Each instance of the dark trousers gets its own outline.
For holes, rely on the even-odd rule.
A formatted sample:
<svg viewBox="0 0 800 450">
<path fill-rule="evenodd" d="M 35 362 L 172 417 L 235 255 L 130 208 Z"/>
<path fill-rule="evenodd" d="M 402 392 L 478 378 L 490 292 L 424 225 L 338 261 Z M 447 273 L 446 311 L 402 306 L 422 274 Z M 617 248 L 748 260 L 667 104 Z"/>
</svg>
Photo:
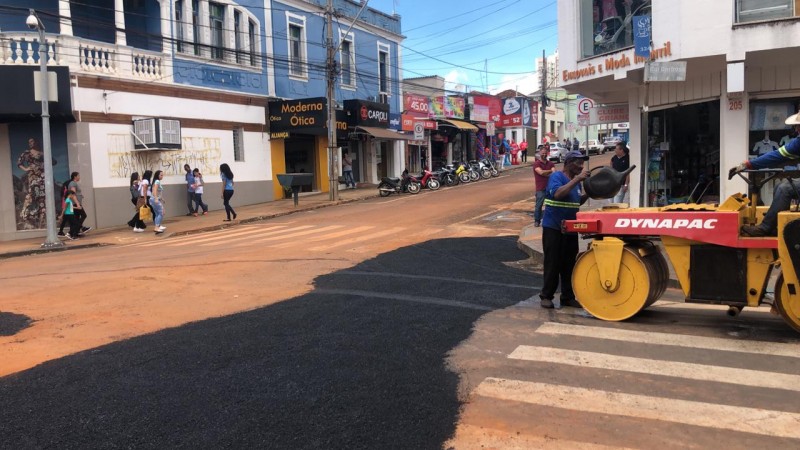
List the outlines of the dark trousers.
<svg viewBox="0 0 800 450">
<path fill-rule="evenodd" d="M 202 193 L 193 193 L 195 205 L 193 212 L 196 214 L 201 207 L 204 213 L 208 211 L 208 205 L 202 202 Z"/>
<path fill-rule="evenodd" d="M 560 230 L 544 227 L 542 238 L 544 255 L 543 284 L 540 294 L 540 299 L 553 299 L 560 282 L 561 288 L 561 300 L 574 300 L 575 296 L 572 287 L 571 278 L 579 247 L 577 234 L 564 234 Z"/>
<path fill-rule="evenodd" d="M 86 220 L 87 216 L 87 215 L 84 209 L 75 209 L 75 216 L 81 230 L 84 226 L 84 221 Z"/>
<path fill-rule="evenodd" d="M 223 195 L 223 201 L 228 221 L 231 219 L 231 214 L 235 218 L 236 214 L 232 207 L 230 206 L 229 202 L 235 192 L 232 190 L 224 190 Z"/>
<path fill-rule="evenodd" d="M 523 162 L 527 162 L 527 149 L 521 152 L 521 161 Z"/>
<path fill-rule="evenodd" d="M 546 190 L 535 191 L 535 203 L 534 216 L 534 220 L 536 224 L 540 224 L 542 219 L 544 202 L 546 198 Z"/>
<path fill-rule="evenodd" d="M 78 236 L 81 231 L 81 225 L 78 216 L 75 214 L 68 215 L 65 213 L 64 218 L 69 225 L 69 235 L 74 238 Z M 75 212 L 80 211 L 76 209 Z"/>
<path fill-rule="evenodd" d="M 188 213 L 191 214 L 195 212 L 196 212 L 198 204 L 197 206 L 195 203 L 195 193 L 190 191 L 187 191 L 187 205 Z"/>
</svg>

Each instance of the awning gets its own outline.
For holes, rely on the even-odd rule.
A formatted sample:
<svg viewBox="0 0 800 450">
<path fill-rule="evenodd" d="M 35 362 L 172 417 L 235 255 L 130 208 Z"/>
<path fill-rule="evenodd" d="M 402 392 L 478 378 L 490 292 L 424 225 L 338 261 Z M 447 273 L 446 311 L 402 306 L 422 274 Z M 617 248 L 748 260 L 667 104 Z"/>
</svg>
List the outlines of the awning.
<svg viewBox="0 0 800 450">
<path fill-rule="evenodd" d="M 413 136 L 401 134 L 392 130 L 375 127 L 357 126 L 355 128 L 357 132 L 360 130 L 376 138 L 380 139 L 403 140 L 410 140 Z"/>
<path fill-rule="evenodd" d="M 450 119 L 439 119 L 439 123 L 444 123 L 445 126 L 451 126 L 464 131 L 470 131 L 477 132 L 479 128 L 467 122 L 458 120 Z"/>
</svg>

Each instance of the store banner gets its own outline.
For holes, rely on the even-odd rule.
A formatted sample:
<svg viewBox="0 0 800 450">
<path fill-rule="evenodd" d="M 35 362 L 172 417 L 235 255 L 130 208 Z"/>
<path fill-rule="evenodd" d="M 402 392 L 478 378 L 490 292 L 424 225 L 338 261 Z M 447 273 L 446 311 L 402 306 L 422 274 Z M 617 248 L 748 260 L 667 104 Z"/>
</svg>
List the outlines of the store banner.
<svg viewBox="0 0 800 450">
<path fill-rule="evenodd" d="M 460 119 L 464 118 L 465 105 L 465 101 L 463 97 L 459 96 L 447 96 L 442 98 L 442 102 L 444 110 L 444 118 Z"/>
<path fill-rule="evenodd" d="M 410 113 L 419 117 L 430 117 L 430 98 L 426 96 L 410 93 L 404 93 L 404 109 L 406 113 Z"/>
<path fill-rule="evenodd" d="M 415 115 L 404 114 L 401 119 L 402 125 L 401 127 L 402 131 L 414 131 L 414 124 L 420 121 L 423 125 L 424 129 L 429 130 L 434 130 L 438 129 L 438 125 L 436 121 L 426 118 L 413 116 Z"/>
<path fill-rule="evenodd" d="M 476 122 L 493 123 L 499 121 L 502 108 L 501 100 L 497 97 L 486 95 L 473 95 L 471 98 L 470 120 Z"/>
<path fill-rule="evenodd" d="M 629 122 L 629 108 L 627 104 L 598 106 L 591 109 L 589 113 L 590 119 L 590 124 L 594 125 L 599 124 L 603 124 L 619 122 Z"/>
<path fill-rule="evenodd" d="M 344 100 L 344 108 L 348 115 L 348 123 L 352 126 L 367 126 L 384 128 L 388 128 L 389 124 L 389 105 L 385 104 L 362 100 Z"/>
<path fill-rule="evenodd" d="M 395 130 L 396 131 L 400 131 L 402 128 L 401 123 L 402 119 L 401 118 L 401 114 L 397 113 L 390 113 L 389 118 L 389 129 Z"/>
<path fill-rule="evenodd" d="M 429 101 L 429 117 L 436 118 L 440 118 L 444 117 L 444 112 L 445 108 L 444 103 L 444 96 L 438 96 L 436 97 L 431 97 Z"/>
<path fill-rule="evenodd" d="M 303 130 L 310 131 L 310 134 L 318 134 L 320 130 L 324 131 L 326 128 L 327 112 L 327 100 L 323 97 L 314 98 L 280 101 L 271 102 L 268 104 L 269 112 L 270 133 L 295 132 Z"/>
<path fill-rule="evenodd" d="M 511 97 L 502 100 L 502 113 L 498 122 L 496 122 L 496 126 L 501 128 L 526 126 L 527 127 L 538 127 L 538 116 L 535 112 L 539 102 L 531 102 L 527 97 Z"/>
<path fill-rule="evenodd" d="M 651 29 L 651 16 L 647 15 L 647 16 L 633 16 L 634 51 L 634 55 L 647 59 L 651 58 L 650 57 Z"/>
</svg>

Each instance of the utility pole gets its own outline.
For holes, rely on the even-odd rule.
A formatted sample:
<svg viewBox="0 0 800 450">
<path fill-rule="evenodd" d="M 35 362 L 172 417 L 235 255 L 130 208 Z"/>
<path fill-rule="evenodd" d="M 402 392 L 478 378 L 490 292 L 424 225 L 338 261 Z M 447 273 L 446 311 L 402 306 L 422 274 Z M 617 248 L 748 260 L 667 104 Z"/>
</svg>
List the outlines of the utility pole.
<svg viewBox="0 0 800 450">
<path fill-rule="evenodd" d="M 544 48 L 542 54 L 542 64 L 541 87 L 541 116 L 540 129 L 541 131 L 540 142 L 544 142 L 546 131 L 547 124 L 546 123 L 546 108 L 547 98 L 546 94 L 547 78 L 547 63 Z"/>
<path fill-rule="evenodd" d="M 326 59 L 327 83 L 327 110 L 328 146 L 329 178 L 329 201 L 339 201 L 338 182 L 338 150 L 336 133 L 335 100 L 335 88 L 336 72 L 335 49 L 333 37 L 333 0 L 327 0 L 326 15 L 327 38 L 326 43 L 327 55 Z"/>
</svg>

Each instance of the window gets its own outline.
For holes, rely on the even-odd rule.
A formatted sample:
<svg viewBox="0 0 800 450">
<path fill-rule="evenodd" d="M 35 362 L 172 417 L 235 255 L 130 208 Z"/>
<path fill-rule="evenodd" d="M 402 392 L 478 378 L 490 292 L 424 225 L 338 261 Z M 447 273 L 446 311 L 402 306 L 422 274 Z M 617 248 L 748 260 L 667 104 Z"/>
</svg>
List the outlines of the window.
<svg viewBox="0 0 800 450">
<path fill-rule="evenodd" d="M 355 87 L 355 56 L 352 33 L 348 33 L 347 35 L 342 34 L 341 39 L 342 39 L 340 49 L 341 73 L 341 85 L 349 87 Z"/>
<path fill-rule="evenodd" d="M 257 41 L 256 40 L 256 24 L 252 21 L 248 21 L 248 31 L 249 53 L 250 66 L 256 66 Z"/>
<path fill-rule="evenodd" d="M 736 0 L 736 22 L 740 23 L 788 18 L 796 16 L 799 12 L 795 10 L 795 0 Z"/>
<path fill-rule="evenodd" d="M 379 93 L 389 95 L 390 80 L 389 71 L 390 62 L 389 55 L 389 48 L 387 44 L 378 43 L 378 61 L 379 65 L 378 69 L 379 79 Z"/>
<path fill-rule="evenodd" d="M 176 48 L 178 52 L 185 52 L 184 42 L 185 40 L 183 26 L 183 0 L 175 0 L 175 14 L 176 42 Z"/>
<path fill-rule="evenodd" d="M 235 48 L 234 54 L 236 63 L 242 63 L 243 59 L 243 54 L 244 52 L 242 39 L 241 14 L 239 11 L 234 11 L 234 44 Z"/>
<path fill-rule="evenodd" d="M 224 18 L 225 7 L 222 5 L 214 3 L 209 3 L 209 13 L 211 37 L 211 57 L 214 59 L 223 59 L 224 37 Z"/>
<path fill-rule="evenodd" d="M 194 49 L 194 54 L 198 56 L 201 54 L 201 51 L 199 43 L 200 42 L 199 23 L 199 0 L 192 0 L 192 26 L 194 41 L 195 42 Z"/>
<path fill-rule="evenodd" d="M 633 16 L 651 16 L 651 0 L 632 0 L 628 1 L 606 0 L 580 0 L 579 28 L 581 37 L 582 57 L 589 57 L 616 51 L 625 48 L 633 46 Z"/>
<path fill-rule="evenodd" d="M 288 24 L 287 33 L 289 65 L 289 73 L 291 76 L 307 78 L 306 61 L 305 17 L 287 13 L 287 18 Z"/>
<path fill-rule="evenodd" d="M 234 161 L 239 162 L 244 162 L 244 129 L 240 127 L 233 130 L 233 143 L 234 157 Z"/>
</svg>

